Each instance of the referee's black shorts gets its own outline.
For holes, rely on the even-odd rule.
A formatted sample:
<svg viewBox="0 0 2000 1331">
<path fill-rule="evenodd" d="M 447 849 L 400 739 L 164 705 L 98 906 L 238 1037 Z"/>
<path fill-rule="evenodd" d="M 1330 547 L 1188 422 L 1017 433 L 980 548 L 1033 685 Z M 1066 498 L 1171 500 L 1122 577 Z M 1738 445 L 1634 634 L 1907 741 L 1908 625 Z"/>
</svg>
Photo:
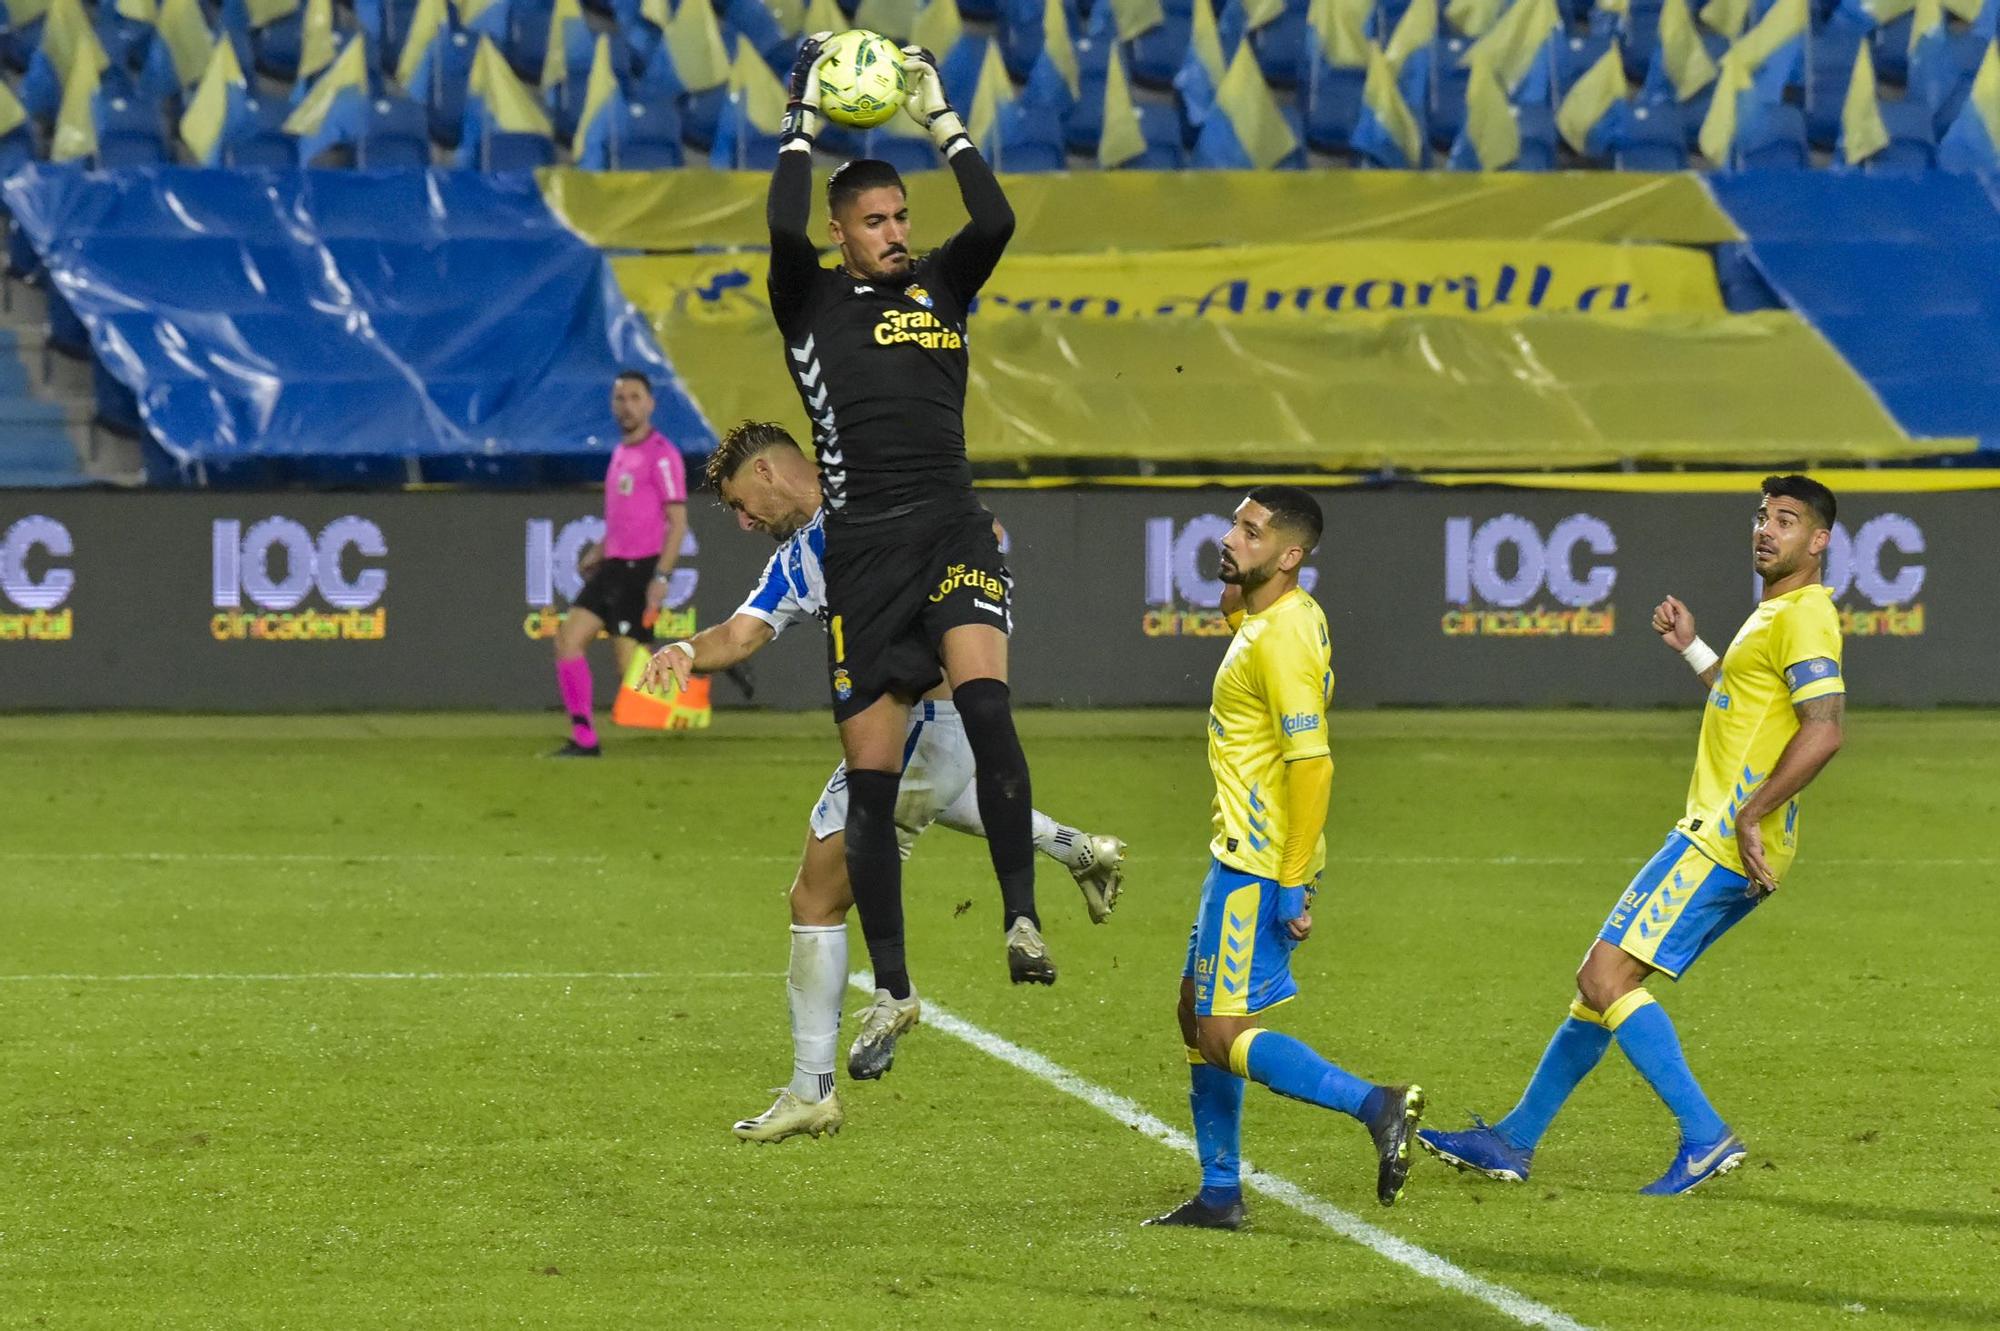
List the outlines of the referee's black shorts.
<svg viewBox="0 0 2000 1331">
<path fill-rule="evenodd" d="M 824 561 L 830 619 L 828 639 L 830 681 L 835 719 L 842 722 L 888 694 L 914 700 L 944 680 L 939 644 L 947 630 L 969 624 L 986 624 L 1011 632 L 1011 579 L 995 536 L 992 516 L 981 509 L 894 533 L 830 532 Z"/>
<path fill-rule="evenodd" d="M 613 636 L 623 636 L 641 643 L 653 641 L 653 629 L 644 623 L 648 588 L 658 564 L 656 556 L 635 559 L 604 558 L 589 577 L 572 604 L 597 616 Z"/>
</svg>

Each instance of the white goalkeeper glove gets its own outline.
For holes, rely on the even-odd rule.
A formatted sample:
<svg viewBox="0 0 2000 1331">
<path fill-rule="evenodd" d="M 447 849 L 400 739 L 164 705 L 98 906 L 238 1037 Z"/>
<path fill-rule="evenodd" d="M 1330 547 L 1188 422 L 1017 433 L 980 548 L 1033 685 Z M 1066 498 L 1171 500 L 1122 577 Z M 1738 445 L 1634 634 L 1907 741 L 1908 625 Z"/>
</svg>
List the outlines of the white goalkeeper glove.
<svg viewBox="0 0 2000 1331">
<path fill-rule="evenodd" d="M 948 101 L 932 54 L 922 46 L 910 45 L 902 48 L 906 90 L 904 106 L 909 115 L 929 132 L 935 145 L 948 158 L 958 150 L 954 140 L 971 145 L 964 123 Z"/>
</svg>

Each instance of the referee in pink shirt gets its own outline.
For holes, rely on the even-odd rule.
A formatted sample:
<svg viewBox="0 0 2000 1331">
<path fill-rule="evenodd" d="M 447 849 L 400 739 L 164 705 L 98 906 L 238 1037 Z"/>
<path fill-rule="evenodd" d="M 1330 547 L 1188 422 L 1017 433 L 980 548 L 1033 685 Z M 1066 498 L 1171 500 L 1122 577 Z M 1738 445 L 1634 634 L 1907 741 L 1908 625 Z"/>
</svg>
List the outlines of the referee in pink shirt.
<svg viewBox="0 0 2000 1331">
<path fill-rule="evenodd" d="M 648 378 L 635 371 L 624 371 L 614 381 L 610 410 L 621 432 L 620 446 L 615 449 L 605 479 L 605 533 L 602 542 L 587 549 L 578 564 L 588 579 L 567 612 L 555 640 L 556 672 L 561 698 L 572 724 L 571 738 L 552 757 L 598 757 L 602 751 L 593 724 L 592 678 L 584 649 L 602 632 L 610 632 L 621 678 L 638 642 L 652 642 L 652 622 L 664 600 L 687 526 L 685 465 L 679 450 L 653 427 L 654 398 Z"/>
</svg>

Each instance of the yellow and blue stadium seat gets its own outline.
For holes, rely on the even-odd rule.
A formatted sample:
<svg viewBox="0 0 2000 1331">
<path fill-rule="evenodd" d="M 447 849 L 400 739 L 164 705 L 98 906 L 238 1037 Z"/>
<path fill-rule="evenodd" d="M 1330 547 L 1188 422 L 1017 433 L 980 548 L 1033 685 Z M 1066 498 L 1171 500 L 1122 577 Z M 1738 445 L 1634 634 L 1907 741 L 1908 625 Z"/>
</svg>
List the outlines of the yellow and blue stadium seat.
<svg viewBox="0 0 2000 1331">
<path fill-rule="evenodd" d="M 283 169 L 298 166 L 298 140 L 283 129 L 288 108 L 275 98 L 248 96 L 236 101 L 226 122 L 219 146 L 221 165 L 237 168 Z"/>
<path fill-rule="evenodd" d="M 1163 90 L 1169 88 L 1184 59 L 1190 35 L 1192 6 L 1197 0 L 1162 0 L 1163 21 L 1125 43 L 1123 57 L 1129 78 L 1135 86 Z M 1098 0 L 1099 9 L 1109 11 L 1109 0 Z"/>
<path fill-rule="evenodd" d="M 1336 68 L 1314 53 L 1303 95 L 1303 130 L 1308 145 L 1318 152 L 1343 153 L 1349 150 L 1351 138 L 1361 107 L 1362 92 L 1366 75 L 1365 69 Z"/>
</svg>

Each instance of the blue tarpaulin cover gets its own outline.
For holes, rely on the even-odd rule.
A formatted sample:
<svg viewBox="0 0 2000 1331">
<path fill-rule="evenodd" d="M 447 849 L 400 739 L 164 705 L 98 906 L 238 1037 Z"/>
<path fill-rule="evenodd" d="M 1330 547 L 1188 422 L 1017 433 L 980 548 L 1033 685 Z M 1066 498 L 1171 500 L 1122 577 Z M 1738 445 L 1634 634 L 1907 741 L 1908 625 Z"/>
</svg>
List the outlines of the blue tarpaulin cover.
<svg viewBox="0 0 2000 1331">
<path fill-rule="evenodd" d="M 1907 433 L 1920 438 L 1977 437 L 1985 451 L 2000 451 L 2000 207 L 1993 178 L 1939 173 L 1907 178 L 1873 177 L 1853 173 L 1771 171 L 1709 177 L 1714 196 L 1746 235 L 1753 260 L 1787 304 L 1818 328 L 1867 382 Z"/>
<path fill-rule="evenodd" d="M 687 452 L 712 450 L 714 435 L 662 354 L 648 324 L 623 297 L 604 256 L 565 228 L 548 209 L 532 177 L 449 172 L 221 171 L 161 167 L 100 173 L 36 163 L 4 181 L 5 201 L 47 267 L 56 289 L 84 321 L 99 359 L 134 394 L 153 437 L 180 462 L 264 457 L 334 456 L 479 457 L 608 453 L 618 440 L 607 410 L 611 380 L 620 369 L 639 369 L 655 382 L 658 426 Z"/>
</svg>

